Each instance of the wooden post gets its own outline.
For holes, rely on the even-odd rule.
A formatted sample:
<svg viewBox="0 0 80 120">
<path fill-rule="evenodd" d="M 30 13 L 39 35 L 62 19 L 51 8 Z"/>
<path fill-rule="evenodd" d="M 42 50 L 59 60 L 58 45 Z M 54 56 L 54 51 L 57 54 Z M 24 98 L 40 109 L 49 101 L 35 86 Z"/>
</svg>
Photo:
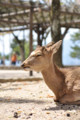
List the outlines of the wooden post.
<svg viewBox="0 0 80 120">
<path fill-rule="evenodd" d="M 32 52 L 33 48 L 33 38 L 32 34 L 33 24 L 33 8 L 31 6 L 30 11 L 30 44 L 29 42 L 30 54 Z M 33 74 L 31 70 L 30 72 L 30 76 L 34 75 Z"/>
<path fill-rule="evenodd" d="M 37 42 L 39 46 L 40 44 L 40 35 L 39 26 L 38 24 L 37 31 L 38 35 Z"/>
<path fill-rule="evenodd" d="M 38 35 L 38 40 L 37 38 L 38 45 L 42 46 L 42 40 L 41 36 L 40 25 L 38 25 L 37 33 Z"/>
</svg>

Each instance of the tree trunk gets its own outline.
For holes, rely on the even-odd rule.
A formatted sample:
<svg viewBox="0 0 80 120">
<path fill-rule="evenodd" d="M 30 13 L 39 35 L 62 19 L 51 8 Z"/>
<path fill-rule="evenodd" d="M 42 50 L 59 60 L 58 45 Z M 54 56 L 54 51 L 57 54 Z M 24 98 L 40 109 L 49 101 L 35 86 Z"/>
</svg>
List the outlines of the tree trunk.
<svg viewBox="0 0 80 120">
<path fill-rule="evenodd" d="M 25 47 L 24 49 L 25 40 L 22 40 L 22 41 L 18 39 L 18 37 L 13 33 L 12 33 L 16 40 L 19 45 L 20 48 L 21 58 L 22 63 L 25 59 Z"/>
<path fill-rule="evenodd" d="M 19 44 L 20 46 L 21 59 L 22 63 L 25 59 L 25 54 L 24 43 L 23 45 Z M 22 42 L 23 42 L 23 41 L 22 40 Z"/>
<path fill-rule="evenodd" d="M 39 24 L 37 29 L 38 33 L 38 36 L 37 41 L 38 45 L 42 46 L 42 41 L 40 28 Z"/>
<path fill-rule="evenodd" d="M 52 0 L 51 13 L 52 11 L 51 22 L 51 33 L 52 41 L 56 42 L 60 40 L 61 36 L 60 22 L 60 0 Z M 57 65 L 62 66 L 62 46 L 61 46 L 57 53 L 54 55 L 54 60 Z"/>
</svg>

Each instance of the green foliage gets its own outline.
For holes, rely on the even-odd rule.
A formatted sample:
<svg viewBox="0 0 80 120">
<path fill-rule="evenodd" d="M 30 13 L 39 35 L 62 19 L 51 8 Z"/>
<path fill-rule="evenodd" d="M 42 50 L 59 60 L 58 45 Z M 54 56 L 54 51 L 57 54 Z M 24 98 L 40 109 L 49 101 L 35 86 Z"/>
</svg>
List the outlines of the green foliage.
<svg viewBox="0 0 80 120">
<path fill-rule="evenodd" d="M 25 57 L 26 59 L 29 55 L 29 42 L 25 42 Z"/>
<path fill-rule="evenodd" d="M 74 44 L 75 45 L 71 47 L 72 49 L 72 53 L 71 51 L 70 55 L 72 58 L 76 58 L 80 59 L 80 46 L 75 44 L 77 41 L 79 45 L 80 43 L 80 33 L 79 32 L 75 32 L 77 33 L 71 35 L 71 40 L 72 40 Z"/>
<path fill-rule="evenodd" d="M 17 59 L 20 60 L 21 60 L 20 45 L 19 47 L 19 45 L 16 40 L 17 39 L 13 39 L 12 43 L 11 44 L 12 51 L 11 55 L 14 51 L 17 55 Z M 29 42 L 26 41 L 24 42 L 25 54 L 26 59 L 29 55 Z"/>
<path fill-rule="evenodd" d="M 77 32 L 71 35 L 71 39 L 74 43 L 75 42 L 80 40 L 80 32 Z"/>
<path fill-rule="evenodd" d="M 19 45 L 16 40 L 17 39 L 13 39 L 12 44 L 11 42 L 12 54 L 14 52 L 18 55 L 20 55 L 20 49 Z"/>
<path fill-rule="evenodd" d="M 2 57 L 1 52 L 0 54 L 0 60 Z"/>
<path fill-rule="evenodd" d="M 9 53 L 8 55 L 5 55 L 5 59 L 9 59 L 10 55 L 9 57 Z"/>
<path fill-rule="evenodd" d="M 4 59 L 9 59 L 9 54 L 4 56 L 0 53 L 0 59 L 6 58 Z"/>
</svg>

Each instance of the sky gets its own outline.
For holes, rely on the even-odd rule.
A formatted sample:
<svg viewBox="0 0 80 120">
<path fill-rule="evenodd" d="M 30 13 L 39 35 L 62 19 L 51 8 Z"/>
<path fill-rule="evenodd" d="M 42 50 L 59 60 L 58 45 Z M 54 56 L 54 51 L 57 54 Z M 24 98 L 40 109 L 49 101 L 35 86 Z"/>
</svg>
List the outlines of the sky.
<svg viewBox="0 0 80 120">
<path fill-rule="evenodd" d="M 80 60 L 76 58 L 74 60 L 71 56 L 70 58 L 70 52 L 72 51 L 71 46 L 74 46 L 73 42 L 71 40 L 71 35 L 74 34 L 74 33 L 79 31 L 79 29 L 69 29 L 69 30 L 65 37 L 63 41 L 62 48 L 62 61 L 63 65 L 80 65 Z M 47 43 L 51 41 L 51 38 L 50 33 L 47 39 Z M 61 30 L 62 34 L 63 33 L 65 29 L 63 27 Z"/>
<path fill-rule="evenodd" d="M 74 60 L 71 56 L 70 58 L 70 52 L 72 51 L 71 46 L 74 46 L 74 44 L 71 39 L 71 35 L 78 31 L 78 29 L 70 29 L 66 35 L 63 41 L 63 53 L 62 58 L 64 66 L 65 65 L 80 65 L 80 60 L 76 58 Z"/>
<path fill-rule="evenodd" d="M 79 30 L 77 29 L 70 29 L 66 35 L 63 41 L 63 50 L 62 57 L 63 65 L 80 65 L 80 60 L 71 58 L 70 56 L 71 46 L 73 46 L 73 41 L 72 43 L 70 35 L 73 34 Z M 13 38 L 13 35 L 11 34 L 5 34 L 4 36 L 0 36 L 0 53 L 4 53 L 6 55 L 10 53 L 11 51 L 10 44 Z M 14 32 L 16 36 L 17 35 L 18 35 L 20 40 L 21 39 L 23 38 L 23 32 L 19 32 L 21 31 L 17 32 Z M 29 30 L 28 30 L 26 31 L 25 32 L 25 36 L 26 40 L 30 39 L 28 38 L 29 34 Z M 51 35 L 49 34 L 46 41 L 48 41 L 45 43 L 49 43 L 51 40 Z M 36 40 L 37 36 L 33 31 L 33 35 Z M 64 32 L 64 28 L 62 28 L 62 34 Z"/>
</svg>

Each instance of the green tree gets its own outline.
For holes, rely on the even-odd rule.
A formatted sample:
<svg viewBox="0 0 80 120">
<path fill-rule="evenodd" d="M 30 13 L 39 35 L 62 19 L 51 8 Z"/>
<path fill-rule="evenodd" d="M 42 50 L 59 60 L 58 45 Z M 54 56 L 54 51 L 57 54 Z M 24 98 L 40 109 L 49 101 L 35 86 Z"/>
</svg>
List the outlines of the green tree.
<svg viewBox="0 0 80 120">
<path fill-rule="evenodd" d="M 2 57 L 1 52 L 0 54 L 0 60 Z"/>
<path fill-rule="evenodd" d="M 80 59 L 80 32 L 76 32 L 76 33 L 71 35 L 71 40 L 73 41 L 74 45 L 75 46 L 71 46 L 72 50 L 70 54 L 70 55 L 72 58 L 76 58 Z M 76 43 L 77 41 L 78 45 Z"/>
<path fill-rule="evenodd" d="M 19 45 L 16 40 L 17 39 L 13 39 L 11 44 L 12 52 L 13 53 L 14 52 L 18 55 L 20 55 L 20 49 Z"/>
<path fill-rule="evenodd" d="M 9 59 L 10 55 L 8 53 L 6 56 L 5 54 L 5 59 Z"/>
<path fill-rule="evenodd" d="M 29 55 L 29 42 L 25 42 L 25 57 L 26 59 Z"/>
<path fill-rule="evenodd" d="M 25 44 L 21 43 L 19 44 L 16 40 L 15 37 L 12 41 L 11 46 L 12 50 L 12 54 L 14 51 L 18 56 L 18 60 L 22 60 L 23 55 L 21 54 L 26 54 L 24 55 L 26 59 L 27 58 L 29 54 L 29 42 L 28 42 L 24 40 L 20 40 L 25 42 L 23 43 Z M 20 45 L 21 44 L 24 45 L 24 53 L 22 53 Z M 22 56 L 21 57 L 21 55 L 22 55 Z"/>
</svg>

